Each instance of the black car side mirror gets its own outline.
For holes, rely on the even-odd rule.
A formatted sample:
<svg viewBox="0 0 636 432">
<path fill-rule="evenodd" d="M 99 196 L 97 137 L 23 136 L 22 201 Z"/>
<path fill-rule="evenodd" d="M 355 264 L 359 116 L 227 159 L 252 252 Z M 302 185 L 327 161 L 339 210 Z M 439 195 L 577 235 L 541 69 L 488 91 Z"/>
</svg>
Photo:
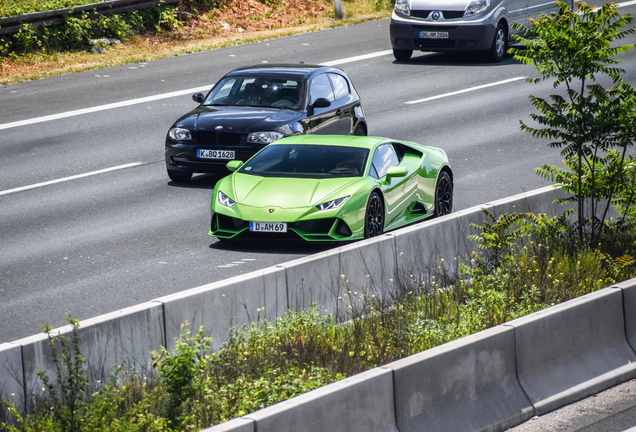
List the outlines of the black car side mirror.
<svg viewBox="0 0 636 432">
<path fill-rule="evenodd" d="M 312 105 L 312 108 L 325 108 L 330 106 L 331 104 L 331 102 L 325 98 L 317 98 Z"/>
<path fill-rule="evenodd" d="M 204 99 L 204 95 L 201 93 L 195 93 L 192 97 L 193 101 L 198 103 L 202 103 Z"/>
</svg>

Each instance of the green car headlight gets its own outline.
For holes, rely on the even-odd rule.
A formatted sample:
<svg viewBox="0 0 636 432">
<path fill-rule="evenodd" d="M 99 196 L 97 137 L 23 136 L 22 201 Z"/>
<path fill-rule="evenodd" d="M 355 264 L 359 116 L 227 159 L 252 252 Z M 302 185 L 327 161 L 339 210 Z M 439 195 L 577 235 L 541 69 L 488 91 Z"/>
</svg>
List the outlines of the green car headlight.
<svg viewBox="0 0 636 432">
<path fill-rule="evenodd" d="M 349 197 L 350 196 L 345 196 L 347 197 L 344 197 L 333 200 L 316 205 L 316 208 L 321 211 L 334 209 L 340 207 Z"/>
<path fill-rule="evenodd" d="M 220 190 L 218 193 L 218 202 L 222 205 L 229 207 L 232 207 L 235 203 L 236 202 L 222 192 Z"/>
</svg>

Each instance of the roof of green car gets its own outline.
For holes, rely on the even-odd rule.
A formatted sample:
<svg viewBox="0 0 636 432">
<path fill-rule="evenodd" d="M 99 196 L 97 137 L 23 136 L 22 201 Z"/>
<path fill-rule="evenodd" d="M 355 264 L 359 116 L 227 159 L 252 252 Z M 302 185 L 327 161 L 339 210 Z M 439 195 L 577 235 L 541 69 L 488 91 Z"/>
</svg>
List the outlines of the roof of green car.
<svg viewBox="0 0 636 432">
<path fill-rule="evenodd" d="M 339 146 L 345 146 L 365 148 L 370 149 L 380 143 L 390 141 L 395 142 L 395 140 L 389 140 L 386 138 L 379 137 L 359 136 L 337 135 L 313 135 L 298 135 L 289 137 L 276 141 L 269 145 L 300 144 L 322 145 Z"/>
</svg>

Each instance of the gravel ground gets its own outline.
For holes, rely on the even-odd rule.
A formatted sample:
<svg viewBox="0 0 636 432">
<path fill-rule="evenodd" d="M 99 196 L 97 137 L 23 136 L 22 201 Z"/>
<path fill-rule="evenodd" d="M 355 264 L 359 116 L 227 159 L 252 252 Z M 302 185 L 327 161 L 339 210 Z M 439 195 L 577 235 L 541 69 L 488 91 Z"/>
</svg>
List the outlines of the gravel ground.
<svg viewBox="0 0 636 432">
<path fill-rule="evenodd" d="M 539 417 L 535 417 L 524 423 L 507 431 L 511 432 L 537 432 L 566 431 L 605 432 L 624 431 L 636 425 L 636 380 L 632 380 L 574 403 Z"/>
</svg>

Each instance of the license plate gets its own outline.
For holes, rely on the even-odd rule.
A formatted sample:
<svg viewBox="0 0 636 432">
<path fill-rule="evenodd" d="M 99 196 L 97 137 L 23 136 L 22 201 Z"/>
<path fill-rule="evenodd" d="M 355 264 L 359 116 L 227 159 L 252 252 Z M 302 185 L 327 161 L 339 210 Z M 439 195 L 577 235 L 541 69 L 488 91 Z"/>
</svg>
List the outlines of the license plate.
<svg viewBox="0 0 636 432">
<path fill-rule="evenodd" d="M 210 150 L 197 149 L 197 158 L 214 159 L 230 159 L 230 160 L 235 158 L 235 151 Z"/>
<path fill-rule="evenodd" d="M 268 232 L 287 233 L 287 223 L 259 222 L 249 222 L 249 230 L 255 232 Z"/>
<path fill-rule="evenodd" d="M 449 33 L 447 32 L 437 32 L 425 31 L 421 31 L 420 34 L 420 38 L 427 39 L 445 39 L 449 38 Z"/>
</svg>

